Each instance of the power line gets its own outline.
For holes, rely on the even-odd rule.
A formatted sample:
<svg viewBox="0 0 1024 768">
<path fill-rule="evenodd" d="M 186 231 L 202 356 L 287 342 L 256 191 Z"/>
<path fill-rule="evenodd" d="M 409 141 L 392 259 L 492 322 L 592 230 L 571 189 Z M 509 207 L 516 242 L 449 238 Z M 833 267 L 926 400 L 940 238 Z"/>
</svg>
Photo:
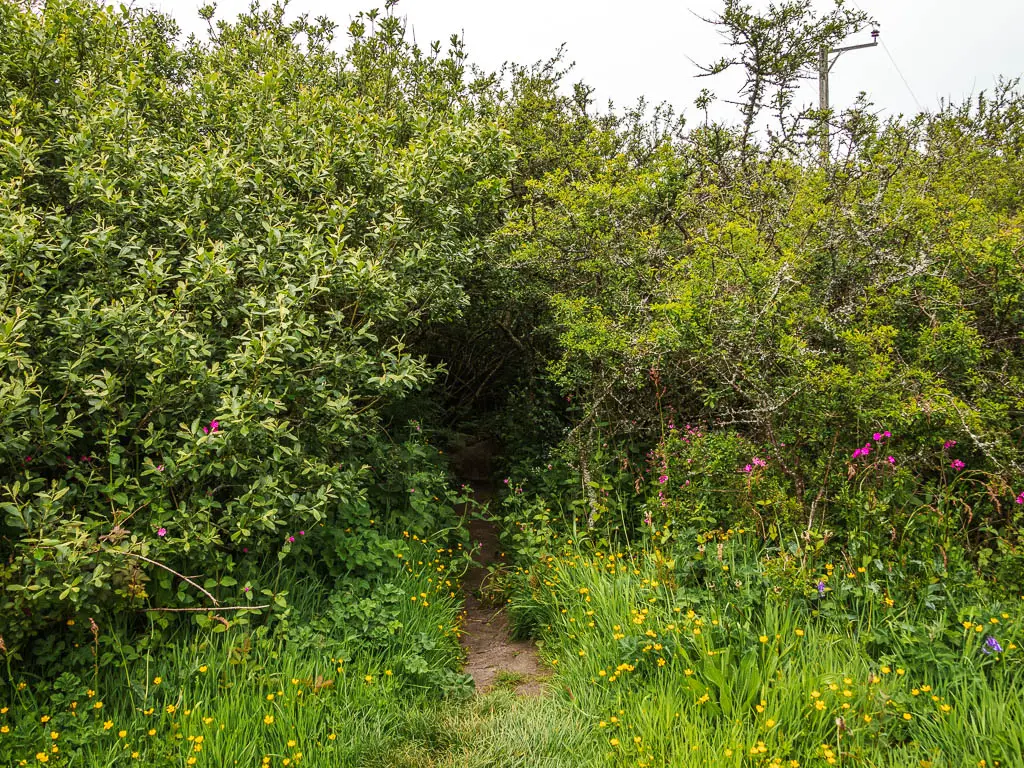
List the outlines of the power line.
<svg viewBox="0 0 1024 768">
<path fill-rule="evenodd" d="M 914 101 L 920 111 L 924 111 L 922 104 L 917 98 L 909 83 L 883 39 L 880 41 L 882 46 L 901 79 Z M 863 13 L 866 13 L 856 0 L 852 0 L 853 6 Z"/>
<path fill-rule="evenodd" d="M 884 41 L 885 40 L 881 40 L 882 46 L 890 60 L 917 106 L 920 111 L 925 111 L 921 103 L 917 98 L 909 83 L 900 68 Z"/>
</svg>

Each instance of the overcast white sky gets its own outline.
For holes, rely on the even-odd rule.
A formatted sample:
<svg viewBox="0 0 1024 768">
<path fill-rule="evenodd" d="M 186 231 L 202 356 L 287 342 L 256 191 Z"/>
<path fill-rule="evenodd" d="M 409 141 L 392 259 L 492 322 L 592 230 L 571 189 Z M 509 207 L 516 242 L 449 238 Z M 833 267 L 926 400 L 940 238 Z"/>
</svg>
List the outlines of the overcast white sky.
<svg viewBox="0 0 1024 768">
<path fill-rule="evenodd" d="M 568 59 L 576 62 L 575 77 L 595 86 L 599 106 L 611 98 L 618 107 L 634 103 L 642 94 L 651 102 L 667 101 L 696 119 L 693 100 L 703 86 L 723 97 L 733 97 L 736 82 L 718 78 L 698 79 L 692 60 L 708 64 L 726 52 L 716 31 L 696 16 L 712 16 L 720 6 L 719 0 L 632 0 L 623 3 L 604 0 L 400 0 L 396 11 L 406 17 L 420 45 L 462 34 L 471 60 L 488 70 L 497 69 L 505 60 L 527 63 L 550 57 L 561 43 L 566 43 Z M 914 113 L 921 107 L 934 110 L 941 98 L 957 100 L 992 87 L 999 75 L 1014 77 L 1024 74 L 1024 47 L 1019 39 L 1024 27 L 1024 0 L 847 0 L 878 19 L 883 46 L 844 54 L 831 73 L 832 108 L 847 107 L 859 91 L 866 91 L 883 114 Z M 344 27 L 357 11 L 383 5 L 383 0 L 290 0 L 290 14 L 327 15 Z M 150 5 L 173 15 L 186 33 L 206 29 L 196 13 L 201 0 L 150 0 Z M 219 0 L 217 18 L 232 18 L 249 5 L 248 0 Z M 816 83 L 808 84 L 805 100 L 809 103 L 817 99 Z M 848 42 L 871 42 L 868 30 Z M 831 7 L 830 0 L 817 0 L 820 9 Z"/>
</svg>

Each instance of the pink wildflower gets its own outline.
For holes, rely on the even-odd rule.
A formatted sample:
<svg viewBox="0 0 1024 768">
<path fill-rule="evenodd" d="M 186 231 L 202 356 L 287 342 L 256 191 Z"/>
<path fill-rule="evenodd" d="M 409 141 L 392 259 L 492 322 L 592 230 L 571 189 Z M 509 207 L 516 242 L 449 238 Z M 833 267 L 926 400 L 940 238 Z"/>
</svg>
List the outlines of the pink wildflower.
<svg viewBox="0 0 1024 768">
<path fill-rule="evenodd" d="M 951 468 L 956 471 L 959 471 L 965 468 L 965 463 L 959 459 L 956 459 L 951 462 Z"/>
<path fill-rule="evenodd" d="M 948 450 L 957 445 L 957 441 L 953 440 L 948 440 L 944 442 L 943 447 L 944 450 Z"/>
<path fill-rule="evenodd" d="M 165 527 L 160 527 L 157 531 L 157 536 L 162 537 L 166 536 L 167 531 Z"/>
<path fill-rule="evenodd" d="M 288 543 L 294 543 L 295 541 L 295 537 L 293 536 L 288 536 L 287 539 Z"/>
<path fill-rule="evenodd" d="M 660 476 L 658 480 L 659 484 L 664 484 L 668 481 L 668 476 L 664 474 Z"/>
<path fill-rule="evenodd" d="M 895 466 L 896 462 L 895 458 L 891 455 L 887 457 L 887 461 L 893 466 Z"/>
</svg>

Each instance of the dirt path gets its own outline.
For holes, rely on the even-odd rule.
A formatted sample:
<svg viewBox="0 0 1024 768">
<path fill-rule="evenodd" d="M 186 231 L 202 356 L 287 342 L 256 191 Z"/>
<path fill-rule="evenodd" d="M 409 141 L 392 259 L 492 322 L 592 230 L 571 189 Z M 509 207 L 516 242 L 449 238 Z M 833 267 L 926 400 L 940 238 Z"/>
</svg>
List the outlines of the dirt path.
<svg viewBox="0 0 1024 768">
<path fill-rule="evenodd" d="M 464 580 L 465 612 L 461 641 L 467 657 L 464 671 L 472 677 L 478 692 L 486 692 L 498 684 L 508 685 L 521 695 L 539 695 L 543 690 L 544 671 L 540 665 L 534 643 L 527 641 L 515 641 L 510 638 L 507 616 L 500 606 L 491 605 L 486 598 L 489 566 L 500 562 L 498 525 L 490 520 L 471 519 L 468 524 L 473 548 L 479 545 L 474 557 L 474 566 L 468 571 Z M 494 494 L 490 481 L 489 465 L 493 447 L 487 440 L 466 446 L 453 456 L 457 472 L 473 487 L 476 504 L 484 505 L 490 502 Z"/>
</svg>

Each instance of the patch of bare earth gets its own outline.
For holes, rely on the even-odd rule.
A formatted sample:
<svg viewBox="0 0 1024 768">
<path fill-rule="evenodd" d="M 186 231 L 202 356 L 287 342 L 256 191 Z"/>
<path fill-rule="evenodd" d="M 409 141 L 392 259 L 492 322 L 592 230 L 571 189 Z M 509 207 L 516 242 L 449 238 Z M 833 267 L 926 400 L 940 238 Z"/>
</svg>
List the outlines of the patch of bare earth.
<svg viewBox="0 0 1024 768">
<path fill-rule="evenodd" d="M 502 607 L 491 604 L 486 598 L 489 567 L 501 561 L 498 536 L 498 524 L 490 520 L 471 519 L 468 524 L 472 546 L 476 548 L 473 565 L 464 578 L 465 610 L 461 642 L 466 654 L 465 672 L 472 676 L 477 692 L 484 693 L 499 685 L 509 685 L 520 695 L 538 695 L 543 692 L 546 675 L 539 662 L 535 645 L 529 641 L 517 641 L 510 638 L 507 616 Z M 493 489 L 490 485 L 490 459 L 494 446 L 488 441 L 479 441 L 455 452 L 453 459 L 457 472 L 473 487 L 476 504 L 483 506 L 493 498 Z"/>
</svg>

